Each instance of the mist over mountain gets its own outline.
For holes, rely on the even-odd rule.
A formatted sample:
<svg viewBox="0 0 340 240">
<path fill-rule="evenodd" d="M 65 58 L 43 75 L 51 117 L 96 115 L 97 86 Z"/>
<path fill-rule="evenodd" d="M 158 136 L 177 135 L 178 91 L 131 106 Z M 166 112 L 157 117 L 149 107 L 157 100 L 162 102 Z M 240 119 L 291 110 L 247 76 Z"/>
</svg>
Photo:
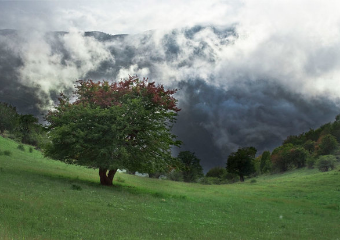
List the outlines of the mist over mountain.
<svg viewBox="0 0 340 240">
<path fill-rule="evenodd" d="M 206 26 L 195 26 L 168 30 L 157 30 L 134 34 L 112 35 L 97 31 L 83 32 L 75 30 L 68 32 L 51 32 L 0 30 L 0 101 L 9 103 L 16 107 L 19 112 L 32 114 L 42 119 L 42 115 L 56 103 L 59 91 L 71 95 L 75 81 L 79 79 L 86 79 L 114 81 L 136 74 L 140 77 L 146 77 L 169 88 L 179 88 L 177 96 L 181 110 L 173 131 L 183 143 L 182 147 L 173 153 L 184 150 L 194 151 L 200 159 L 205 171 L 214 166 L 224 166 L 228 155 L 240 147 L 255 146 L 260 154 L 265 150 L 271 150 L 280 145 L 287 136 L 304 132 L 330 121 L 339 113 L 339 97 L 333 79 L 326 77 L 338 67 L 339 50 L 332 51 L 338 44 L 313 47 L 313 54 L 301 47 L 294 41 L 283 44 L 279 35 L 271 41 L 265 41 L 253 47 L 251 42 L 239 33 L 237 26 L 222 27 Z M 335 60 L 330 62 L 329 56 Z"/>
</svg>

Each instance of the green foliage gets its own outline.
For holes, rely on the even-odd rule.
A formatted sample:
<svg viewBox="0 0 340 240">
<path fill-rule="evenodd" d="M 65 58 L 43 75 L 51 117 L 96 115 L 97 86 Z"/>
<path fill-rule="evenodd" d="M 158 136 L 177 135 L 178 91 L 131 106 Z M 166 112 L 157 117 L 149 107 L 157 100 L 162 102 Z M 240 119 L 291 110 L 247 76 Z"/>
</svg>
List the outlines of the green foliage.
<svg viewBox="0 0 340 240">
<path fill-rule="evenodd" d="M 315 130 L 314 129 L 310 129 L 309 131 L 304 134 L 306 139 L 307 140 L 311 140 L 315 142 L 318 140 L 323 130 L 320 126 L 320 128 Z"/>
<path fill-rule="evenodd" d="M 327 155 L 331 153 L 331 152 L 337 148 L 338 144 L 337 140 L 336 139 L 333 135 L 329 134 L 323 136 L 319 141 L 317 152 L 318 155 Z"/>
<path fill-rule="evenodd" d="M 182 168 L 183 180 L 186 182 L 194 182 L 198 179 L 204 176 L 202 167 L 200 164 L 200 159 L 197 158 L 194 153 L 193 153 L 189 151 L 183 151 L 179 153 L 177 157 L 182 164 Z"/>
<path fill-rule="evenodd" d="M 225 179 L 228 180 L 229 183 L 233 183 L 239 181 L 239 175 L 234 173 L 231 173 L 227 172 L 226 176 L 225 174 Z"/>
<path fill-rule="evenodd" d="M 277 148 L 272 152 L 271 159 L 273 165 L 273 169 L 280 172 L 283 172 L 293 168 L 294 167 L 301 168 L 305 166 L 308 155 L 307 151 L 302 147 L 300 146 L 294 146 L 293 144 L 289 143 L 290 144 L 285 144 Z"/>
<path fill-rule="evenodd" d="M 303 145 L 304 149 L 308 151 L 309 153 L 313 153 L 315 149 L 316 142 L 312 140 L 310 140 L 310 139 L 306 141 Z"/>
<path fill-rule="evenodd" d="M 319 157 L 316 162 L 316 166 L 320 171 L 325 172 L 332 168 L 332 171 L 335 167 L 336 157 L 332 155 L 324 155 Z"/>
<path fill-rule="evenodd" d="M 167 179 L 171 180 L 172 181 L 183 181 L 183 173 L 180 171 L 175 169 L 166 174 Z"/>
<path fill-rule="evenodd" d="M 226 167 L 228 172 L 237 174 L 240 178 L 240 181 L 243 182 L 244 180 L 244 176 L 246 176 L 254 172 L 255 172 L 255 170 L 253 164 L 253 160 L 257 151 L 254 147 L 244 147 L 246 148 L 241 148 L 236 152 L 231 153 L 228 158 Z"/>
<path fill-rule="evenodd" d="M 109 177 L 111 182 L 116 169 L 126 169 L 132 171 L 147 172 L 166 171 L 172 164 L 173 160 L 170 150 L 171 146 L 177 146 L 181 143 L 175 140 L 175 136 L 171 132 L 171 128 L 175 121 L 177 114 L 176 100 L 172 96 L 177 90 L 164 90 L 163 86 L 155 86 L 155 83 L 148 83 L 147 79 L 140 80 L 134 76 L 122 81 L 110 84 L 106 81 L 95 83 L 91 81 L 78 81 L 76 88 L 76 101 L 70 102 L 68 98 L 62 94 L 59 100 L 60 102 L 55 111 L 50 111 L 45 118 L 49 123 L 49 137 L 52 142 L 44 147 L 44 155 L 68 163 L 100 169 L 101 184 L 104 177 Z M 111 176 L 105 174 L 107 170 L 112 170 Z"/>
<path fill-rule="evenodd" d="M 316 160 L 313 156 L 308 156 L 306 162 L 307 168 L 309 169 L 313 169 L 315 164 Z"/>
<path fill-rule="evenodd" d="M 35 135 L 36 131 L 36 128 L 38 128 L 38 119 L 33 116 L 34 115 L 27 114 L 25 115 L 20 115 L 19 120 L 19 131 L 21 135 L 21 141 L 26 144 L 29 144 L 37 146 L 38 142 Z"/>
<path fill-rule="evenodd" d="M 221 180 L 221 178 L 215 177 L 204 177 L 200 179 L 199 182 L 200 184 L 207 185 L 219 185 L 224 183 L 228 183 L 225 181 Z"/>
<path fill-rule="evenodd" d="M 260 173 L 266 173 L 270 171 L 271 170 L 271 166 L 270 153 L 269 151 L 264 151 L 261 157 L 260 166 Z"/>
<path fill-rule="evenodd" d="M 226 169 L 222 167 L 215 167 L 211 169 L 207 172 L 206 177 L 210 177 L 222 179 L 225 178 L 225 177 L 227 173 Z"/>
<path fill-rule="evenodd" d="M 293 144 L 286 144 L 284 145 L 283 145 L 274 149 L 271 155 L 271 159 L 274 172 L 275 171 L 283 172 L 288 170 L 291 166 L 291 159 L 289 155 L 291 149 L 294 147 Z"/>
<path fill-rule="evenodd" d="M 304 134 L 301 134 L 297 136 L 293 135 L 291 135 L 286 138 L 286 140 L 284 140 L 283 145 L 286 144 L 301 145 L 304 143 L 306 138 Z"/>
<path fill-rule="evenodd" d="M 305 166 L 308 154 L 306 150 L 302 147 L 295 147 L 291 149 L 289 153 L 289 156 L 293 165 L 298 168 L 306 167 Z"/>
<path fill-rule="evenodd" d="M 5 130 L 7 130 L 11 132 L 14 131 L 18 122 L 19 116 L 17 112 L 16 113 L 16 108 L 6 103 L 4 103 L 0 102 L 0 134 L 3 134 Z"/>
<path fill-rule="evenodd" d="M 22 151 L 25 151 L 24 145 L 20 144 L 19 144 L 17 148 Z"/>
</svg>

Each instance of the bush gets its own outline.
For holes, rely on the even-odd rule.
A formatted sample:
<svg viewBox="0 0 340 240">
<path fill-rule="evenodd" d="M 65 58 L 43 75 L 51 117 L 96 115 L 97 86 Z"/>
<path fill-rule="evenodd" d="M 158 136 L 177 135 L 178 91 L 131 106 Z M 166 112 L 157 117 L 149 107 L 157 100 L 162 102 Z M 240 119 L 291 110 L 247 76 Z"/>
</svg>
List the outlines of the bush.
<svg viewBox="0 0 340 240">
<path fill-rule="evenodd" d="M 319 157 L 320 158 L 316 161 L 316 165 L 319 170 L 323 172 L 325 172 L 332 168 L 332 171 L 335 167 L 335 165 L 336 157 L 332 155 L 326 155 Z"/>
<path fill-rule="evenodd" d="M 33 152 L 33 148 L 31 146 L 29 149 L 30 154 L 31 153 Z"/>
<path fill-rule="evenodd" d="M 315 158 L 310 156 L 310 157 L 307 158 L 306 163 L 308 169 L 313 169 L 315 164 L 316 160 Z"/>
<path fill-rule="evenodd" d="M 17 148 L 18 149 L 22 151 L 25 151 L 25 149 L 23 145 L 21 144 L 19 144 Z"/>
<path fill-rule="evenodd" d="M 231 173 L 227 173 L 224 178 L 228 180 L 229 183 L 233 183 L 239 181 L 239 176 L 237 174 Z"/>
<path fill-rule="evenodd" d="M 207 172 L 206 177 L 215 178 L 224 178 L 227 173 L 227 170 L 225 168 L 219 167 L 215 167 L 211 169 Z"/>
<path fill-rule="evenodd" d="M 200 179 L 199 182 L 199 183 L 207 185 L 217 185 L 229 183 L 227 181 L 223 181 L 222 179 L 215 177 L 204 177 Z"/>
<path fill-rule="evenodd" d="M 182 172 L 181 172 L 177 170 L 174 170 L 172 171 L 166 175 L 167 177 L 167 179 L 174 181 L 183 181 L 183 176 Z"/>
</svg>

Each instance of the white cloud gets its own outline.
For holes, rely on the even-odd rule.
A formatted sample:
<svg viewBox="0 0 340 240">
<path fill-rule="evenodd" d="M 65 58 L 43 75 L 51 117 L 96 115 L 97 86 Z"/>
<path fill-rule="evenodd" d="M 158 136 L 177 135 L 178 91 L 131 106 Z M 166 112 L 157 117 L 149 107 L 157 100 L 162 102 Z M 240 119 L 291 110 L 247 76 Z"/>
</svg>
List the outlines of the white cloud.
<svg viewBox="0 0 340 240">
<path fill-rule="evenodd" d="M 28 86 L 40 86 L 40 88 L 43 92 L 48 94 L 50 90 L 62 91 L 67 88 L 72 88 L 75 81 L 85 76 L 86 73 L 97 68 L 102 61 L 112 58 L 109 52 L 105 49 L 104 45 L 92 38 L 84 38 L 82 33 L 75 31 L 71 31 L 70 34 L 59 37 L 61 42 L 69 55 L 68 59 L 63 59 L 65 56 L 60 53 L 53 51 L 52 46 L 47 42 L 45 36 L 39 33 L 31 33 L 29 36 L 25 35 L 25 43 L 21 46 L 21 50 L 20 54 L 24 64 L 19 70 L 22 83 Z"/>
</svg>

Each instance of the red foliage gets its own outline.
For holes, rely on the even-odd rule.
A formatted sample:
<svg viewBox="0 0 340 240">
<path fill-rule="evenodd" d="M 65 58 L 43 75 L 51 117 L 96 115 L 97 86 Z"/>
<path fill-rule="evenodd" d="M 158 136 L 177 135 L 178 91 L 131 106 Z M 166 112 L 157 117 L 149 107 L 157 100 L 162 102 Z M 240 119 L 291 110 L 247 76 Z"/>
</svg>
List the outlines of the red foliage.
<svg viewBox="0 0 340 240">
<path fill-rule="evenodd" d="M 177 100 L 172 96 L 178 89 L 169 90 L 165 90 L 163 85 L 156 85 L 154 81 L 149 83 L 147 78 L 143 78 L 143 80 L 139 80 L 138 76 L 128 76 L 130 77 L 119 82 L 115 82 L 110 84 L 106 81 L 100 82 L 94 82 L 91 80 L 77 80 L 78 85 L 75 86 L 76 89 L 74 93 L 79 97 L 73 104 L 94 104 L 103 108 L 107 108 L 114 105 L 121 105 L 124 95 L 132 95 L 138 98 L 138 96 L 149 99 L 150 102 L 167 110 L 171 110 L 177 112 L 181 110 L 176 106 Z M 61 105 L 66 103 L 62 95 L 60 101 Z"/>
</svg>

